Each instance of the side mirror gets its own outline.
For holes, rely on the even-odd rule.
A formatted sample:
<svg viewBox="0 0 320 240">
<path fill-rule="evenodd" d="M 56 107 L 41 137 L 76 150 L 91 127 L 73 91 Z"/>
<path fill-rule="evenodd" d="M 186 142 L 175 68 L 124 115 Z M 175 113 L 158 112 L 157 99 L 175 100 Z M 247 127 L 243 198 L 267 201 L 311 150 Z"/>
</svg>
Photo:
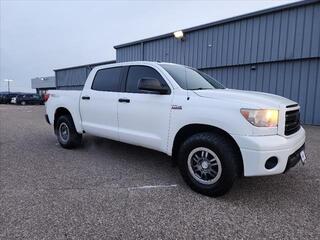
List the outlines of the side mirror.
<svg viewBox="0 0 320 240">
<path fill-rule="evenodd" d="M 165 94 L 169 93 L 169 89 L 168 87 L 163 85 L 160 81 L 160 80 L 153 78 L 149 78 L 145 77 L 140 79 L 138 85 L 138 89 L 141 90 L 147 91 L 154 92 L 161 94 Z"/>
</svg>

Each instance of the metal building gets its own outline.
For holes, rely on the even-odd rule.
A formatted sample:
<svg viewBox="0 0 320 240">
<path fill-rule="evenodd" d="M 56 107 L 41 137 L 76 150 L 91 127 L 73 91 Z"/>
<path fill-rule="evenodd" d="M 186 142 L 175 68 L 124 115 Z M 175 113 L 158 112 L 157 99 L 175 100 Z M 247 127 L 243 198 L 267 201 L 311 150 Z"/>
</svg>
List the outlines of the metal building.
<svg viewBox="0 0 320 240">
<path fill-rule="evenodd" d="M 92 69 L 96 66 L 115 63 L 117 61 L 113 60 L 112 61 L 108 61 L 95 63 L 84 65 L 65 68 L 53 70 L 55 71 L 56 85 L 56 89 L 75 90 L 81 90 L 83 87 L 87 78 L 87 77 Z"/>
<path fill-rule="evenodd" d="M 31 79 L 31 85 L 32 89 L 36 89 L 36 92 L 41 95 L 47 90 L 54 89 L 56 88 L 56 80 L 54 76 L 49 76 L 51 77 L 39 77 Z"/>
<path fill-rule="evenodd" d="M 187 65 L 198 68 L 214 77 L 229 88 L 252 90 L 267 92 L 281 95 L 299 102 L 301 106 L 301 120 L 306 124 L 313 124 L 320 125 L 320 1 L 310 0 L 281 6 L 227 19 L 187 29 L 183 30 L 184 36 L 179 40 L 171 33 L 125 44 L 115 46 L 117 62 L 140 60 L 173 62 Z"/>
</svg>

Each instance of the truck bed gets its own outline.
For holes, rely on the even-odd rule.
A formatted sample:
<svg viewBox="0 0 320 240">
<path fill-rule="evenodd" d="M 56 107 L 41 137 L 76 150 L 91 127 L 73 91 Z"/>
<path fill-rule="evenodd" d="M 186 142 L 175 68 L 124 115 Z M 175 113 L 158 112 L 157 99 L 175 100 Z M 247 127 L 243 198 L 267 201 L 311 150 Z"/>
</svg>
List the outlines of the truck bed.
<svg viewBox="0 0 320 240">
<path fill-rule="evenodd" d="M 67 108 L 70 113 L 71 113 L 77 132 L 82 133 L 81 117 L 80 112 L 79 105 L 80 107 L 80 99 L 82 91 L 80 90 L 51 90 L 47 93 L 49 94 L 49 98 L 45 104 L 46 106 L 48 117 L 50 124 L 54 124 L 54 117 L 55 111 L 59 109 L 60 108 Z"/>
</svg>

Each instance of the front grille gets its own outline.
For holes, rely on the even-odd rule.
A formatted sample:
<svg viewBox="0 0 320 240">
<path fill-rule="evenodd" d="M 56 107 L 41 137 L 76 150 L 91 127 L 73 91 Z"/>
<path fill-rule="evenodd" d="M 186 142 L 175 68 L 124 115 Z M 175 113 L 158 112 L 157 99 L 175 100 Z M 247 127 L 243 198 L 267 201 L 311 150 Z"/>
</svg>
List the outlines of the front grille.
<svg viewBox="0 0 320 240">
<path fill-rule="evenodd" d="M 285 131 L 285 135 L 290 135 L 296 132 L 300 129 L 300 113 L 298 108 L 297 110 L 287 111 L 286 114 Z"/>
</svg>

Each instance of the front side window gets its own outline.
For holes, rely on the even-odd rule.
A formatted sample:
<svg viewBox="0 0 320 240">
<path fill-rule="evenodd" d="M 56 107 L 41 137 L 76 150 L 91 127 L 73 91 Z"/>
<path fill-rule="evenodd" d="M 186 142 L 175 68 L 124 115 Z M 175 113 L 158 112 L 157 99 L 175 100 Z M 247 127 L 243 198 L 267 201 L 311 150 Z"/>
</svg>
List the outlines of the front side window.
<svg viewBox="0 0 320 240">
<path fill-rule="evenodd" d="M 115 92 L 119 91 L 120 87 L 120 81 L 121 67 L 116 67 L 114 68 L 109 68 L 98 70 L 94 78 L 93 83 L 91 89 L 99 91 L 110 91 Z"/>
<path fill-rule="evenodd" d="M 195 69 L 181 65 L 171 64 L 160 64 L 171 76 L 178 84 L 180 87 L 186 90 L 193 90 L 214 89 L 224 89 L 225 87 L 216 80 L 210 76 L 196 69 Z"/>
<path fill-rule="evenodd" d="M 131 66 L 129 69 L 127 77 L 126 90 L 127 92 L 136 93 L 145 93 L 145 91 L 142 91 L 138 89 L 138 84 L 140 79 L 143 78 L 154 78 L 159 80 L 163 85 L 167 85 L 167 84 L 160 74 L 159 73 L 159 72 L 152 68 L 147 66 Z"/>
</svg>

